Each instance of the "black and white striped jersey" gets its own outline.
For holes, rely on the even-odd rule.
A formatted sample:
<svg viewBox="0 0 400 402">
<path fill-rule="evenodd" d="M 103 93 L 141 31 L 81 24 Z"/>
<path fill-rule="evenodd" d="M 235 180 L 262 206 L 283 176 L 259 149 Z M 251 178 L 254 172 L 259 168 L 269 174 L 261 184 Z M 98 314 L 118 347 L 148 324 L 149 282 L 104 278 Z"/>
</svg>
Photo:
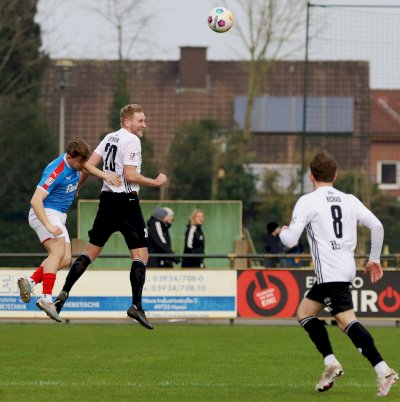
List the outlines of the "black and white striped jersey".
<svg viewBox="0 0 400 402">
<path fill-rule="evenodd" d="M 354 279 L 356 271 L 354 252 L 357 245 L 357 224 L 363 225 L 371 230 L 371 242 L 370 261 L 379 262 L 383 241 L 383 226 L 376 216 L 353 195 L 344 193 L 331 186 L 320 186 L 314 191 L 299 198 L 294 208 L 291 222 L 288 229 L 281 232 L 280 237 L 285 246 L 292 247 L 296 245 L 304 229 L 306 230 L 318 283 L 333 282 L 350 282 Z"/>
</svg>

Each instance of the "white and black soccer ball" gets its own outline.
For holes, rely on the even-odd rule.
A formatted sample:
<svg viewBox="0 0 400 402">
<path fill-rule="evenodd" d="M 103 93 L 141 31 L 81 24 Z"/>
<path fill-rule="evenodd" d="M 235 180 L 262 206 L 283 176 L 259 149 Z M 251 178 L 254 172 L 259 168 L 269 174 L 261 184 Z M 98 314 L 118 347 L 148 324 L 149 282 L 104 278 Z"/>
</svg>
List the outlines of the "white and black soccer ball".
<svg viewBox="0 0 400 402">
<path fill-rule="evenodd" d="M 216 7 L 210 11 L 208 18 L 208 24 L 211 29 L 216 32 L 221 33 L 227 32 L 232 27 L 234 20 L 234 16 L 232 12 L 228 9 L 224 7 Z"/>
</svg>

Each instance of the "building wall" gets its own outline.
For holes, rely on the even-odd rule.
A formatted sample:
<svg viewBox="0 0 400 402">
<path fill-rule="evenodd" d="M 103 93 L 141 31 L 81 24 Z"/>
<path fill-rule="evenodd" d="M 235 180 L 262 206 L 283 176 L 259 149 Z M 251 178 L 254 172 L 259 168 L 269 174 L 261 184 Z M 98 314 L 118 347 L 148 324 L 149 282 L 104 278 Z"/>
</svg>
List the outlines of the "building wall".
<svg viewBox="0 0 400 402">
<path fill-rule="evenodd" d="M 370 150 L 370 166 L 371 178 L 376 182 L 378 174 L 378 161 L 391 161 L 400 163 L 400 90 L 379 89 L 381 90 L 371 90 L 370 96 L 371 102 L 371 132 L 370 137 L 371 141 Z M 397 189 L 385 190 L 386 192 L 395 196 L 400 197 L 400 188 Z M 398 183 L 400 186 L 400 177 Z"/>
<path fill-rule="evenodd" d="M 141 104 L 144 108 L 149 128 L 146 134 L 153 142 L 158 160 L 161 166 L 165 163 L 165 155 L 176 127 L 186 121 L 196 121 L 207 118 L 215 119 L 226 126 L 233 121 L 235 96 L 245 96 L 247 91 L 247 63 L 239 61 L 200 61 L 207 56 L 203 48 L 182 48 L 180 61 L 127 61 L 128 89 L 132 102 Z M 369 128 L 369 109 L 368 64 L 364 62 L 310 62 L 309 67 L 308 96 L 353 96 L 355 100 L 354 133 L 352 137 L 318 135 L 306 139 L 306 148 L 309 152 L 326 145 L 339 161 L 354 166 L 364 165 L 368 150 L 366 138 Z M 76 60 L 76 86 L 65 88 L 66 108 L 66 141 L 76 135 L 86 138 L 93 149 L 102 135 L 110 131 L 108 124 L 108 115 L 115 87 L 118 61 L 107 61 Z M 250 149 L 257 163 L 296 163 L 300 162 L 301 138 L 298 133 L 283 134 L 265 133 L 255 133 Z M 273 64 L 267 71 L 261 94 L 273 96 L 302 96 L 304 88 L 304 63 L 297 61 L 280 61 Z M 54 70 L 48 72 L 44 87 L 44 99 L 46 112 L 53 124 L 56 137 L 58 132 L 59 106 L 59 91 Z M 201 66 L 193 69 L 193 62 Z M 197 75 L 191 82 L 191 74 Z"/>
</svg>

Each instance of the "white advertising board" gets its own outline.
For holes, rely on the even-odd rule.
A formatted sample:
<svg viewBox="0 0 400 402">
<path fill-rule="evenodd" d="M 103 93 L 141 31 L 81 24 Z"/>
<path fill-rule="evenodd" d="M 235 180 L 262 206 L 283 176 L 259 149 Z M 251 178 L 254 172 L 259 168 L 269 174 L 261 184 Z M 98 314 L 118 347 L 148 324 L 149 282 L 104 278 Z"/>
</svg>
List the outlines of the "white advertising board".
<svg viewBox="0 0 400 402">
<path fill-rule="evenodd" d="M 236 271 L 220 270 L 165 270 L 149 269 L 147 273 L 146 282 L 143 294 L 143 306 L 150 318 L 235 318 L 237 314 L 237 286 Z M 80 318 L 125 318 L 127 310 L 132 303 L 129 276 L 129 270 L 93 270 L 89 268 L 74 286 L 61 314 L 63 319 Z M 13 269 L 0 269 L 0 318 L 27 318 L 44 317 L 44 313 L 37 308 L 35 303 L 42 290 L 41 285 L 35 286 L 34 295 L 28 305 L 20 300 L 17 279 L 23 276 L 32 274 L 32 270 Z M 57 295 L 61 289 L 68 271 L 64 270 L 58 273 L 53 295 Z"/>
</svg>

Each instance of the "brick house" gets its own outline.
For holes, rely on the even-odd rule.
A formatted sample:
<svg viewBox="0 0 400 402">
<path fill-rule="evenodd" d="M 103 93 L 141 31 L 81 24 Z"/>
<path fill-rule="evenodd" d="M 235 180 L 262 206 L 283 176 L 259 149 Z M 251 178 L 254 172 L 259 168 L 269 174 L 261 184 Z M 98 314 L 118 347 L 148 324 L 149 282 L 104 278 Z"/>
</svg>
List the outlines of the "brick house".
<svg viewBox="0 0 400 402">
<path fill-rule="evenodd" d="M 371 118 L 370 137 L 371 141 L 370 150 L 370 168 L 371 176 L 378 184 L 381 189 L 395 196 L 400 197 L 400 90 L 371 90 Z"/>
<path fill-rule="evenodd" d="M 240 126 L 243 122 L 247 87 L 247 61 L 208 61 L 205 47 L 183 47 L 179 61 L 127 61 L 128 91 L 131 96 L 131 101 L 142 105 L 146 113 L 149 128 L 146 134 L 153 142 L 160 168 L 165 162 L 165 155 L 176 127 L 186 121 L 197 121 L 207 118 L 218 120 L 221 124 L 230 125 L 235 121 Z M 306 155 L 316 149 L 324 148 L 333 153 L 343 169 L 374 169 L 369 160 L 370 96 L 368 63 L 353 61 L 309 62 L 308 73 L 305 149 Z M 286 166 L 290 169 L 298 168 L 301 158 L 303 122 L 304 66 L 303 61 L 276 61 L 267 72 L 260 95 L 256 100 L 252 123 L 254 135 L 248 151 L 254 155 L 254 169 L 259 170 Z M 76 135 L 82 136 L 94 147 L 100 135 L 109 132 L 108 115 L 116 82 L 117 61 L 75 60 L 75 73 L 76 86 L 67 88 L 65 92 L 66 105 L 65 120 L 66 141 Z M 55 69 L 49 71 L 44 86 L 44 98 L 46 114 L 53 123 L 54 131 L 58 132 L 60 90 L 57 85 Z"/>
</svg>

